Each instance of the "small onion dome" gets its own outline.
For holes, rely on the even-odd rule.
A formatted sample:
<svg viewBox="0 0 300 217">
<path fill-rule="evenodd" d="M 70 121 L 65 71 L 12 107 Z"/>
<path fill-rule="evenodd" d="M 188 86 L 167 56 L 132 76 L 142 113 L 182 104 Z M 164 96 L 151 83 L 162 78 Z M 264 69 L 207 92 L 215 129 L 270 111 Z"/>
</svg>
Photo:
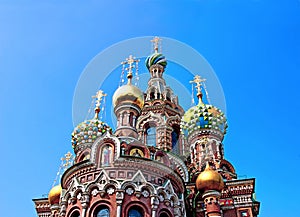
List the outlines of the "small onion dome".
<svg viewBox="0 0 300 217">
<path fill-rule="evenodd" d="M 62 189 L 61 185 L 60 184 L 55 186 L 50 190 L 50 191 L 48 195 L 48 200 L 50 204 L 50 205 L 59 204 L 60 196 Z"/>
<path fill-rule="evenodd" d="M 226 133 L 227 123 L 226 118 L 223 112 L 219 109 L 214 106 L 205 104 L 203 103 L 198 103 L 198 105 L 194 106 L 187 111 L 182 118 L 181 122 L 181 126 L 183 134 L 187 136 L 194 132 L 195 131 L 203 129 L 208 129 L 217 130 L 224 134 Z"/>
<path fill-rule="evenodd" d="M 104 134 L 108 131 L 111 133 L 112 131 L 111 127 L 110 127 L 105 123 L 97 119 L 93 119 L 91 120 L 87 120 L 81 123 L 76 127 L 75 128 L 72 134 L 72 145 L 73 149 L 76 149 L 76 147 L 82 144 L 89 143 L 93 143 L 96 139 Z"/>
<path fill-rule="evenodd" d="M 197 189 L 202 191 L 213 190 L 221 191 L 224 187 L 224 183 L 222 177 L 218 172 L 214 170 L 207 164 L 207 165 L 204 171 L 199 174 L 196 181 L 196 187 Z"/>
<path fill-rule="evenodd" d="M 142 91 L 137 87 L 133 85 L 130 83 L 127 84 L 122 86 L 118 88 L 115 92 L 113 96 L 113 103 L 114 107 L 121 104 L 122 103 L 131 103 L 136 105 L 140 108 L 143 108 L 144 104 L 144 95 Z"/>
<path fill-rule="evenodd" d="M 165 56 L 162 55 L 164 54 L 156 53 L 151 54 L 153 55 L 148 56 L 145 62 L 146 66 L 148 69 L 149 70 L 152 65 L 158 64 L 162 66 L 164 67 L 162 68 L 165 68 L 167 64 L 167 60 L 166 60 Z"/>
</svg>

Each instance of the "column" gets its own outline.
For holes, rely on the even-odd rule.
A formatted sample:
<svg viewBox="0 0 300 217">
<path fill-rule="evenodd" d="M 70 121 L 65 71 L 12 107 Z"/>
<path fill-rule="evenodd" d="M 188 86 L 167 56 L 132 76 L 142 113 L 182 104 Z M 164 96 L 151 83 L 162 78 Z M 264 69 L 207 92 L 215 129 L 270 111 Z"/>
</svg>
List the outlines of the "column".
<svg viewBox="0 0 300 217">
<path fill-rule="evenodd" d="M 215 190 L 208 190 L 207 192 L 206 190 L 202 196 L 203 199 L 205 204 L 206 212 L 207 217 L 221 217 L 221 212 L 220 208 L 219 199 L 221 195 L 221 193 Z"/>
</svg>

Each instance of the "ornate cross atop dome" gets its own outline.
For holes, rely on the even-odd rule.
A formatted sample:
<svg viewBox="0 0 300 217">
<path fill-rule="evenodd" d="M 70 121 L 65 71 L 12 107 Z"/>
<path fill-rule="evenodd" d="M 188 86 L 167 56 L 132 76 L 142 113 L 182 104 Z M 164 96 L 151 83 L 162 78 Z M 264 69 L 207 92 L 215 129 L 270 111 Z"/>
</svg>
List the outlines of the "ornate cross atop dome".
<svg viewBox="0 0 300 217">
<path fill-rule="evenodd" d="M 123 67 L 128 64 L 128 67 L 124 69 L 128 72 L 127 73 L 128 84 L 131 84 L 132 78 L 133 77 L 132 70 L 134 68 L 136 68 L 136 72 L 138 69 L 137 65 L 140 60 L 138 59 L 134 59 L 136 58 L 131 55 L 130 54 L 128 58 L 125 59 L 127 60 L 120 63 L 124 66 Z M 134 64 L 135 62 L 135 66 Z"/>
<path fill-rule="evenodd" d="M 205 83 L 206 79 L 202 78 L 200 77 L 202 76 L 196 75 L 194 78 L 194 80 L 191 80 L 190 83 L 194 83 L 197 85 L 195 86 L 197 90 L 197 96 L 199 100 L 199 103 L 203 104 L 202 97 L 203 95 L 201 91 L 203 84 L 204 81 Z"/>
<path fill-rule="evenodd" d="M 95 107 L 95 117 L 93 118 L 97 119 L 99 118 L 100 108 L 101 102 L 103 98 L 104 97 L 108 95 L 106 94 L 101 90 L 97 91 L 97 92 L 95 96 L 92 96 L 92 98 L 96 98 Z"/>
<path fill-rule="evenodd" d="M 162 39 L 157 36 L 156 36 L 150 41 L 153 42 L 153 45 L 155 53 L 158 53 L 158 46 L 160 42 Z"/>
</svg>

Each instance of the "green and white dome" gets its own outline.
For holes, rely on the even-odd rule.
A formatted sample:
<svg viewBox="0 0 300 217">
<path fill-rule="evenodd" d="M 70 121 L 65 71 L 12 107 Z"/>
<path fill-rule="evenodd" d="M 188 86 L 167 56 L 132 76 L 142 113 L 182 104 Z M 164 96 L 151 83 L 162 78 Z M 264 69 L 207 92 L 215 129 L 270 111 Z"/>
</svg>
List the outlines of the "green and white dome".
<svg viewBox="0 0 300 217">
<path fill-rule="evenodd" d="M 182 118 L 181 125 L 182 133 L 187 137 L 196 131 L 203 130 L 213 130 L 218 131 L 224 134 L 226 133 L 227 123 L 226 117 L 222 111 L 214 106 L 205 104 L 203 103 L 199 103 L 199 104 L 191 108 L 186 112 Z"/>
<path fill-rule="evenodd" d="M 99 137 L 103 135 L 108 131 L 112 134 L 112 129 L 105 123 L 97 119 L 93 119 L 91 120 L 87 120 L 81 123 L 76 127 L 75 128 L 72 134 L 72 146 L 76 154 L 78 148 L 83 145 L 87 143 L 92 143 Z"/>
</svg>

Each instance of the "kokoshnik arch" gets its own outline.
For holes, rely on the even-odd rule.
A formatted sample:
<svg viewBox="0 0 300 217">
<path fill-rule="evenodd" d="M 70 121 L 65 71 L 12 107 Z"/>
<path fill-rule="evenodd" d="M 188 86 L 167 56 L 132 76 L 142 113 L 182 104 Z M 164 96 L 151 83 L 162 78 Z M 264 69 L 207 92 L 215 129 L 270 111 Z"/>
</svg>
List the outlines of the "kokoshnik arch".
<svg viewBox="0 0 300 217">
<path fill-rule="evenodd" d="M 150 76 L 146 90 L 142 90 L 133 84 L 133 77 L 136 73 L 139 60 L 130 55 L 122 64 L 127 73 L 127 83 L 122 85 L 110 96 L 99 90 L 95 96 L 94 117 L 77 125 L 72 134 L 72 145 L 74 152 L 74 162 L 70 163 L 72 158 L 70 152 L 66 157 L 66 164 L 59 184 L 51 189 L 47 198 L 33 199 L 38 217 L 181 217 L 185 216 L 202 217 L 258 217 L 260 204 L 254 197 L 255 179 L 238 179 L 233 165 L 225 159 L 223 140 L 227 127 L 227 121 L 225 115 L 221 110 L 204 99 L 207 95 L 204 79 L 197 74 L 190 82 L 194 85 L 198 101 L 196 105 L 185 111 L 180 104 L 180 100 L 164 78 L 164 73 L 167 68 L 167 61 L 164 55 L 159 52 L 160 39 L 156 37 L 152 40 L 154 49 L 153 53 L 147 57 L 145 63 Z M 113 110 L 117 120 L 115 131 L 102 120 L 100 114 L 102 110 L 104 97 L 111 97 L 113 104 Z"/>
</svg>

